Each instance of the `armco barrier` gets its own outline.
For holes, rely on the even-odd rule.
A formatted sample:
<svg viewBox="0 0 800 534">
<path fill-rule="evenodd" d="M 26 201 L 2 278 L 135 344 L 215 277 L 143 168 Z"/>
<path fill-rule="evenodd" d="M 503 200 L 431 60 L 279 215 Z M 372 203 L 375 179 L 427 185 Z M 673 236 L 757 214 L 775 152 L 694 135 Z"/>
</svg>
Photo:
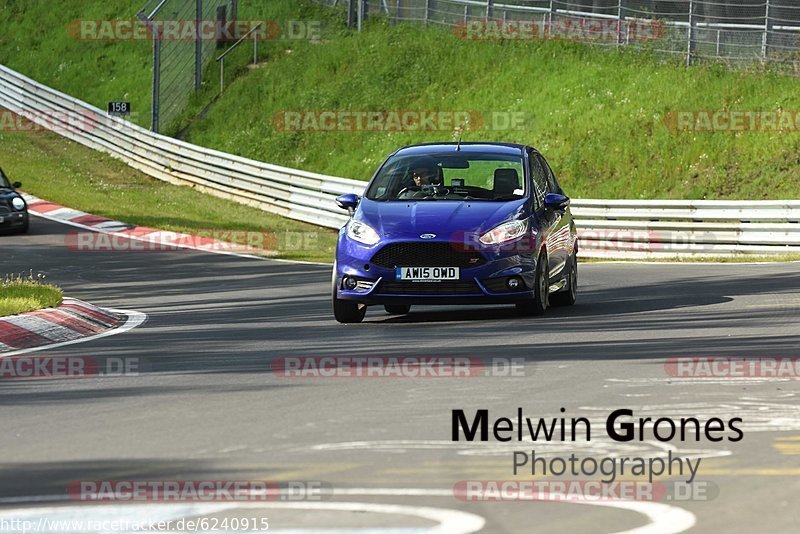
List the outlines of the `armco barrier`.
<svg viewBox="0 0 800 534">
<path fill-rule="evenodd" d="M 33 120 L 80 144 L 104 152 L 157 179 L 194 188 L 213 195 L 256 207 L 282 216 L 331 228 L 339 228 L 348 217 L 334 204 L 334 197 L 344 193 L 362 194 L 365 182 L 276 166 L 201 147 L 154 133 L 116 117 L 111 117 L 95 107 L 38 83 L 0 64 L 0 106 L 15 111 L 41 115 L 47 118 Z M 682 201 L 576 200 L 572 204 L 580 233 L 583 256 L 626 258 L 727 255 L 745 253 L 800 253 L 800 201 Z M 81 117 L 79 121 L 64 119 L 66 113 Z"/>
</svg>

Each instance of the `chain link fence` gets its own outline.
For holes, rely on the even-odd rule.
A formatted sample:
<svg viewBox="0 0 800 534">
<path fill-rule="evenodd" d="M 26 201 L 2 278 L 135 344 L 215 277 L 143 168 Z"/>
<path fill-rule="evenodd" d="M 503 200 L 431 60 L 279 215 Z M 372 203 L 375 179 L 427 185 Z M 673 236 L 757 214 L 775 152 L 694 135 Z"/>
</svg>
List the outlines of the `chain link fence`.
<svg viewBox="0 0 800 534">
<path fill-rule="evenodd" d="M 223 41 L 221 34 L 228 22 L 237 20 L 238 0 L 149 0 L 138 13 L 138 17 L 146 23 L 151 30 L 153 41 L 152 130 L 156 132 L 167 131 L 175 125 L 192 92 L 200 88 L 203 71 L 211 61 Z"/>
<path fill-rule="evenodd" d="M 314 0 L 320 4 L 330 7 L 345 7 L 351 26 L 360 28 L 363 20 L 378 13 L 394 21 L 413 21 L 451 26 L 462 29 L 465 38 L 519 38 L 522 23 L 532 24 L 527 33 L 532 38 L 563 38 L 587 41 L 593 44 L 644 48 L 685 58 L 687 66 L 698 59 L 715 59 L 737 64 L 751 62 L 788 64 L 796 74 L 800 74 L 800 3 L 796 0 L 554 0 L 510 0 L 503 2 L 492 0 Z"/>
</svg>

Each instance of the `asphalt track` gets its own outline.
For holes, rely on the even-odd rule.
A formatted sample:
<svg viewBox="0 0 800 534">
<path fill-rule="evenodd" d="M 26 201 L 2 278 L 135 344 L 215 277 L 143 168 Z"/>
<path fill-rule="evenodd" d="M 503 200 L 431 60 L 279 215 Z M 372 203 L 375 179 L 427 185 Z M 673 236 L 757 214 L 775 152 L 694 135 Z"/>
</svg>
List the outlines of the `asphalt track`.
<svg viewBox="0 0 800 534">
<path fill-rule="evenodd" d="M 192 252 L 74 252 L 63 246 L 69 227 L 35 218 L 29 236 L 0 236 L 3 272 L 38 271 L 70 295 L 106 307 L 134 310 L 148 314 L 147 323 L 129 332 L 49 351 L 45 354 L 140 358 L 146 362 L 137 376 L 39 380 L 0 380 L 0 465 L 0 520 L 10 517 L 93 517 L 100 514 L 185 514 L 166 505 L 99 505 L 69 501 L 64 490 L 74 480 L 167 479 L 325 481 L 336 495 L 321 502 L 278 502 L 256 508 L 276 531 L 422 532 L 438 524 L 444 532 L 467 531 L 485 521 L 483 532 L 792 532 L 800 526 L 800 402 L 796 380 L 777 379 L 720 380 L 674 379 L 665 370 L 664 359 L 677 356 L 800 356 L 800 264 L 581 264 L 579 302 L 572 308 L 551 309 L 544 318 L 521 318 L 505 307 L 421 308 L 402 318 L 371 308 L 364 324 L 341 326 L 332 320 L 329 302 L 330 268 Z M 511 450 L 531 450 L 531 443 L 450 443 L 450 410 L 488 408 L 493 416 L 514 415 L 519 406 L 530 416 L 554 416 L 564 406 L 569 414 L 600 420 L 615 408 L 631 408 L 637 415 L 742 417 L 745 437 L 740 443 L 673 443 L 675 450 L 704 458 L 698 477 L 718 489 L 713 498 L 627 507 L 558 502 L 464 502 L 453 497 L 452 487 L 460 480 L 511 480 Z M 346 355 L 410 355 L 524 358 L 524 375 L 469 378 L 297 379 L 272 374 L 269 361 L 282 356 Z M 654 454 L 664 447 L 652 441 L 636 445 L 597 440 L 591 444 L 535 445 L 543 452 L 604 456 L 629 453 Z M 200 505 L 193 512 L 240 515 L 246 510 Z"/>
</svg>

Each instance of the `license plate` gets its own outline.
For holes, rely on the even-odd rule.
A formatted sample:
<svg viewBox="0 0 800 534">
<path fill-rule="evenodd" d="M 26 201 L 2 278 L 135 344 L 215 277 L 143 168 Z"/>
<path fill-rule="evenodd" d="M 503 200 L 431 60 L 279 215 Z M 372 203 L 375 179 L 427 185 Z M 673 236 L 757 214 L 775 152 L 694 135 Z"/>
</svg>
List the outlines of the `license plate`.
<svg viewBox="0 0 800 534">
<path fill-rule="evenodd" d="M 460 272 L 458 267 L 398 267 L 396 271 L 396 279 L 404 281 L 417 281 L 436 282 L 444 280 L 458 280 Z"/>
<path fill-rule="evenodd" d="M 4 218 L 2 217 L 0 217 L 0 223 L 1 225 L 4 221 Z"/>
</svg>

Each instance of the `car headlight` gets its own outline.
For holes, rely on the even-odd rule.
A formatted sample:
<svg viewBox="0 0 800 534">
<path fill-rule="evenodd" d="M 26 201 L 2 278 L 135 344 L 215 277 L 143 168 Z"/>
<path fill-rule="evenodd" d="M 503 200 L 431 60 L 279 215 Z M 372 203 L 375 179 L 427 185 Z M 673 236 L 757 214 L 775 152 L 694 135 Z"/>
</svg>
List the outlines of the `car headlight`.
<svg viewBox="0 0 800 534">
<path fill-rule="evenodd" d="M 348 223 L 347 230 L 347 236 L 354 240 L 367 245 L 375 245 L 380 239 L 378 233 L 371 227 L 359 221 L 352 220 Z"/>
<path fill-rule="evenodd" d="M 25 207 L 25 203 L 23 199 L 19 197 L 14 197 L 11 201 L 13 207 L 18 211 L 22 211 Z"/>
<path fill-rule="evenodd" d="M 480 237 L 479 241 L 486 245 L 492 245 L 501 243 L 518 238 L 525 234 L 528 229 L 528 224 L 527 220 L 523 221 L 516 220 L 504 223 L 487 232 Z"/>
</svg>

